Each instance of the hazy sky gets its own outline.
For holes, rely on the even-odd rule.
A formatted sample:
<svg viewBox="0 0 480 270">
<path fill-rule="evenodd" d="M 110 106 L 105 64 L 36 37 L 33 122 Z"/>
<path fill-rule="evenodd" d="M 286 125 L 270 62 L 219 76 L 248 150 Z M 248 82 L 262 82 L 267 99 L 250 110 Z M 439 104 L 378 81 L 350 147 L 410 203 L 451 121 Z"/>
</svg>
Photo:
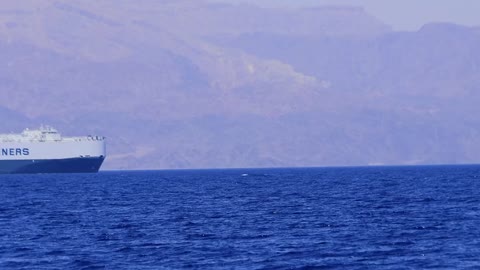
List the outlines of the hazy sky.
<svg viewBox="0 0 480 270">
<path fill-rule="evenodd" d="M 363 6 L 368 12 L 391 26 L 396 30 L 416 30 L 426 23 L 431 22 L 451 22 L 464 25 L 473 26 L 480 26 L 480 0 L 213 0 L 211 1 L 236 2 L 249 2 L 261 5 L 275 6 L 288 5 L 294 6 L 311 5 L 319 6 L 320 5 L 338 5 Z"/>
</svg>

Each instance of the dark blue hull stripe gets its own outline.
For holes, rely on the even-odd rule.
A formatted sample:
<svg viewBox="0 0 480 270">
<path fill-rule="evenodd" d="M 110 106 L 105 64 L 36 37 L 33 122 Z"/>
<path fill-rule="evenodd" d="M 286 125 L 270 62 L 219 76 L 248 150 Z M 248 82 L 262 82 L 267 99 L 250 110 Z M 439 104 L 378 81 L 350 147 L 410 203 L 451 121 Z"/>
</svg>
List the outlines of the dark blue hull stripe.
<svg viewBox="0 0 480 270">
<path fill-rule="evenodd" d="M 104 157 L 96 157 L 94 158 L 79 158 L 61 159 L 39 160 L 0 160 L 0 173 L 6 174 L 11 173 L 93 173 L 98 172 L 99 169 L 104 160 Z"/>
</svg>

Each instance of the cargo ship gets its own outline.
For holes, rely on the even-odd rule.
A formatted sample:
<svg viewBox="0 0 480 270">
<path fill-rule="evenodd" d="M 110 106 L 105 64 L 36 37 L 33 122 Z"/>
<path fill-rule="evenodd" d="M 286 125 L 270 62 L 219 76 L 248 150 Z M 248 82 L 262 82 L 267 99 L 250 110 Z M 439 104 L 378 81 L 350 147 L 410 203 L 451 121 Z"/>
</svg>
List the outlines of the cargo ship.
<svg viewBox="0 0 480 270">
<path fill-rule="evenodd" d="M 43 126 L 38 129 L 25 129 L 21 134 L 0 134 L 0 174 L 29 173 L 29 174 L 42 173 L 94 173 L 98 172 L 106 156 L 106 148 L 105 137 L 101 136 L 64 137 L 54 128 L 47 126 Z"/>
</svg>

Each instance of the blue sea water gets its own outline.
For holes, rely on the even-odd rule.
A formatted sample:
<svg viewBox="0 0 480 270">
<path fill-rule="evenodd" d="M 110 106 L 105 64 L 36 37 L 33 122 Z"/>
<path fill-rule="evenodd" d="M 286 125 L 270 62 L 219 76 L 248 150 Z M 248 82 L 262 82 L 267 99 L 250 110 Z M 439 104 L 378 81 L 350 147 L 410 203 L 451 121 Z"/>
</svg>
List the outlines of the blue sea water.
<svg viewBox="0 0 480 270">
<path fill-rule="evenodd" d="M 97 174 L 37 175 L 0 175 L 0 269 L 480 269 L 480 166 L 433 166 L 428 167 L 321 168 L 315 169 L 263 169 L 129 172 L 104 172 Z"/>
</svg>

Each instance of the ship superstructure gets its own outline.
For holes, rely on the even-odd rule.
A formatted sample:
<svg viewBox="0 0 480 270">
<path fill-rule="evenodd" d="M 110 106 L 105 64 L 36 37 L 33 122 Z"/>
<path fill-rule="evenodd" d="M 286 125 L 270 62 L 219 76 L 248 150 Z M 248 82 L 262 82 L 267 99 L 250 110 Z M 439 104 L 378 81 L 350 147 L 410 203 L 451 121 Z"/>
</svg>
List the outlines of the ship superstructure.
<svg viewBox="0 0 480 270">
<path fill-rule="evenodd" d="M 98 172 L 98 171 L 106 156 L 105 136 L 64 137 L 54 128 L 47 126 L 43 126 L 38 129 L 25 129 L 21 134 L 0 134 L 0 173 L 69 173 Z"/>
</svg>

